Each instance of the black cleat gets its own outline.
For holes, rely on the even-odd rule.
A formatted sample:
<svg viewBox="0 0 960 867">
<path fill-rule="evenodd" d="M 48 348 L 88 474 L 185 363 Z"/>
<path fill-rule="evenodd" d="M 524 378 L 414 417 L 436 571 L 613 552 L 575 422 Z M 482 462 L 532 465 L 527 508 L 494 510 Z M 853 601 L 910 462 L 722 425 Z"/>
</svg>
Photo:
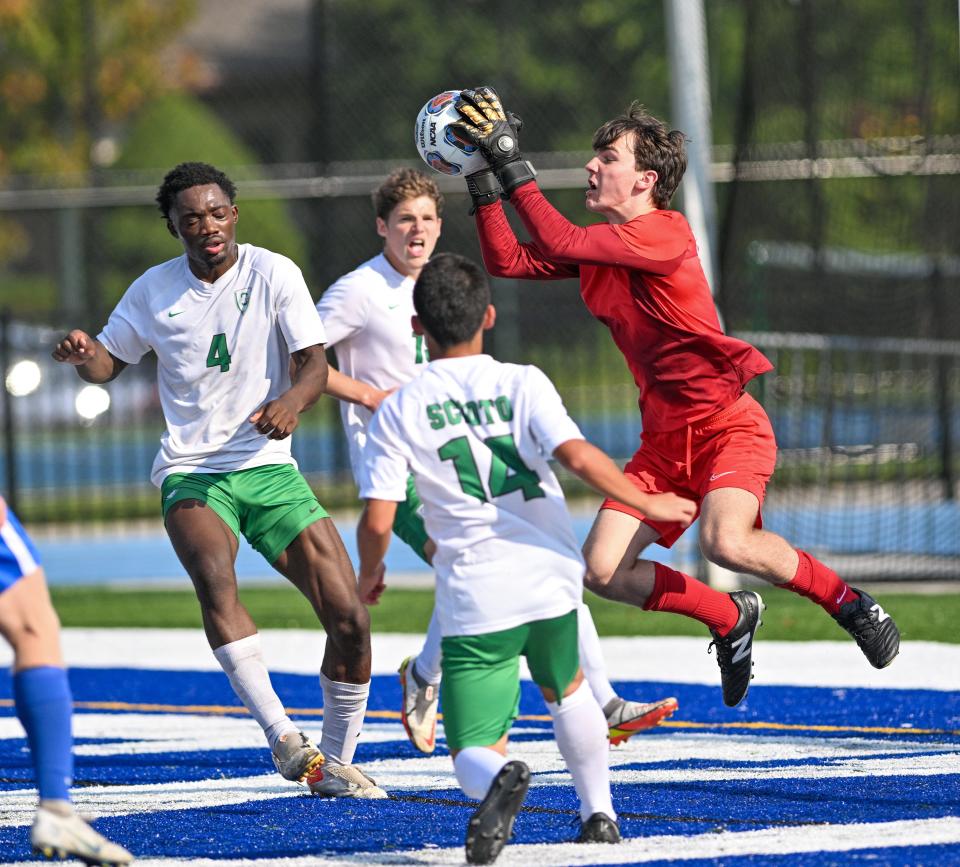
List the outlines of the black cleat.
<svg viewBox="0 0 960 867">
<path fill-rule="evenodd" d="M 520 761 L 508 761 L 496 775 L 487 794 L 468 822 L 465 850 L 467 862 L 473 864 L 490 864 L 495 860 L 511 836 L 515 818 L 521 807 L 529 787 L 530 773 L 528 766 Z"/>
<path fill-rule="evenodd" d="M 752 648 L 755 632 L 762 623 L 760 619 L 761 613 L 765 606 L 759 594 L 752 591 L 737 591 L 729 594 L 739 610 L 740 614 L 738 621 L 728 634 L 722 637 L 715 631 L 711 630 L 713 640 L 708 648 L 708 653 L 714 645 L 717 649 L 717 659 L 720 670 L 724 704 L 732 708 L 740 703 L 747 694 L 752 676 Z"/>
<path fill-rule="evenodd" d="M 575 842 L 582 843 L 605 843 L 612 844 L 621 842 L 621 836 L 618 825 L 615 821 L 605 814 L 597 812 L 590 816 L 581 826 L 581 831 Z"/>
<path fill-rule="evenodd" d="M 861 590 L 850 587 L 860 598 L 842 605 L 838 613 L 832 616 L 854 639 L 872 666 L 881 669 L 889 665 L 899 653 L 900 636 L 899 631 L 894 621 L 873 598 Z"/>
</svg>

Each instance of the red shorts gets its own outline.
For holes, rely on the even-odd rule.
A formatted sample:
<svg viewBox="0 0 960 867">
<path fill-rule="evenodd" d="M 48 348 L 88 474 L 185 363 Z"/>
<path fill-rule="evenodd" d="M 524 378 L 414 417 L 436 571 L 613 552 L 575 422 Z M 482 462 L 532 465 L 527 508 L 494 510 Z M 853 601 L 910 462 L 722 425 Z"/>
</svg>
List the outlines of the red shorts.
<svg viewBox="0 0 960 867">
<path fill-rule="evenodd" d="M 767 483 L 775 468 L 777 446 L 772 428 L 764 409 L 749 394 L 743 394 L 737 401 L 714 415 L 683 428 L 664 432 L 644 432 L 641 437 L 641 446 L 623 470 L 627 478 L 642 491 L 652 493 L 673 493 L 694 500 L 699 504 L 709 491 L 724 487 L 733 487 L 754 493 L 762 507 Z M 660 533 L 659 544 L 669 548 L 685 531 L 678 523 L 647 520 L 641 512 L 608 498 L 601 507 L 632 515 Z M 759 509 L 755 526 L 763 526 Z"/>
</svg>

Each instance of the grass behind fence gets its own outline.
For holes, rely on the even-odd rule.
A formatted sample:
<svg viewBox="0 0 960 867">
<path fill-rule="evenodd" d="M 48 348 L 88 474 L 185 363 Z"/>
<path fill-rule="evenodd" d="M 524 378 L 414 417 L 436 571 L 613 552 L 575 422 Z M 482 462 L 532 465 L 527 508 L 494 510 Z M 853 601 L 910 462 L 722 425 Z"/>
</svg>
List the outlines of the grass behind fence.
<svg viewBox="0 0 960 867">
<path fill-rule="evenodd" d="M 198 603 L 191 591 L 56 587 L 50 590 L 64 627 L 169 628 L 201 628 Z M 960 593 L 936 595 L 876 592 L 876 597 L 897 622 L 905 641 L 916 640 L 960 643 Z M 816 605 L 791 593 L 771 589 L 762 592 L 767 606 L 758 640 L 842 640 L 846 634 Z M 600 636 L 694 636 L 708 639 L 707 628 L 688 618 L 648 612 L 586 594 Z M 261 629 L 320 628 L 308 602 L 293 588 L 281 585 L 242 587 L 240 597 Z M 373 632 L 425 633 L 433 606 L 433 591 L 394 589 L 386 591 L 380 604 L 370 608 Z"/>
</svg>

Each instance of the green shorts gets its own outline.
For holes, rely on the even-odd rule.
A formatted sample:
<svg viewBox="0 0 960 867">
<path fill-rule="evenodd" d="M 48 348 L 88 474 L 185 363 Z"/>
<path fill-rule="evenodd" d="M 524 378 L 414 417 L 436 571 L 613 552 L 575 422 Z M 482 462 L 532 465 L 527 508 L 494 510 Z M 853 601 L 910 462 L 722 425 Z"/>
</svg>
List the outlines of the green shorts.
<svg viewBox="0 0 960 867">
<path fill-rule="evenodd" d="M 303 477 L 291 464 L 280 464 L 222 473 L 176 473 L 165 477 L 161 489 L 162 508 L 164 519 L 172 505 L 184 500 L 196 500 L 209 506 L 239 538 L 241 532 L 251 546 L 272 565 L 287 547 L 307 526 L 329 515 L 319 503 Z"/>
<path fill-rule="evenodd" d="M 488 746 L 497 742 L 509 730 L 520 709 L 519 656 L 525 656 L 534 682 L 553 691 L 559 698 L 574 679 L 579 667 L 577 610 L 559 617 L 527 623 L 504 631 L 470 636 L 447 636 L 442 639 L 442 702 L 444 729 L 448 747 L 457 750 L 472 746 Z"/>
<path fill-rule="evenodd" d="M 394 533 L 414 551 L 423 561 L 429 565 L 429 561 L 425 553 L 425 547 L 429 538 L 425 528 L 422 512 L 422 505 L 415 486 L 414 477 L 410 475 L 407 481 L 407 497 L 404 502 L 398 503 L 397 510 L 393 526 Z"/>
</svg>

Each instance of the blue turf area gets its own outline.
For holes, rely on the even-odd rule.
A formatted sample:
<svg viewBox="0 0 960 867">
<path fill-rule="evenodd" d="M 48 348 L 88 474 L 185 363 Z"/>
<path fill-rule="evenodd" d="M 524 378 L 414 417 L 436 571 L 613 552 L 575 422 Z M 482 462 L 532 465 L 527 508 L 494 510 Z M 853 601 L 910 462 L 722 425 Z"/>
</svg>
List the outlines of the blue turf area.
<svg viewBox="0 0 960 867">
<path fill-rule="evenodd" d="M 680 700 L 681 710 L 674 720 L 695 714 L 696 721 L 706 727 L 737 723 L 776 720 L 779 724 L 848 727 L 876 726 L 902 728 L 907 736 L 911 729 L 960 729 L 960 695 L 932 690 L 872 689 L 760 686 L 752 687 L 747 698 L 734 710 L 721 704 L 719 686 L 637 681 L 622 681 L 614 684 L 622 697 L 640 699 L 654 694 L 673 695 Z M 145 671 L 133 668 L 103 669 L 71 669 L 70 680 L 75 702 L 90 701 L 236 707 L 238 714 L 244 710 L 221 672 Z M 304 708 L 323 707 L 317 677 L 276 672 L 271 675 L 274 688 L 287 707 Z M 399 683 L 395 675 L 374 675 L 368 711 L 394 711 L 400 706 Z M 521 714 L 540 715 L 546 713 L 539 691 L 527 680 L 521 684 Z M 0 672 L 0 695 L 12 694 L 8 671 Z M 777 729 L 765 734 L 777 736 Z"/>
<path fill-rule="evenodd" d="M 746 702 L 732 711 L 721 704 L 718 686 L 632 682 L 616 684 L 625 697 L 676 694 L 681 711 L 664 726 L 611 751 L 615 800 L 625 838 L 668 837 L 677 850 L 650 864 L 720 865 L 960 864 L 960 838 L 949 845 L 924 846 L 911 839 L 902 847 L 784 854 L 771 851 L 706 859 L 682 855 L 696 835 L 734 835 L 738 832 L 769 830 L 807 837 L 838 825 L 934 820 L 960 815 L 960 697 L 943 691 L 753 687 Z M 222 673 L 78 668 L 70 672 L 75 703 L 122 703 L 111 708 L 79 709 L 75 723 L 82 730 L 85 715 L 110 713 L 105 737 L 77 737 L 76 793 L 99 785 L 118 791 L 149 784 L 159 793 L 181 791 L 204 782 L 230 790 L 230 781 L 265 780 L 275 792 L 253 793 L 246 801 L 180 809 L 138 807 L 96 821 L 97 828 L 144 857 L 250 859 L 377 853 L 401 855 L 462 845 L 464 826 L 473 807 L 456 787 L 447 761 L 437 761 L 435 785 L 403 785 L 405 767 L 413 773 L 425 760 L 410 746 L 392 712 L 400 705 L 396 676 L 374 677 L 367 726 L 378 734 L 360 742 L 356 762 L 369 768 L 394 768 L 389 801 L 332 801 L 302 796 L 278 786 L 266 746 L 233 745 L 228 739 L 206 748 L 189 748 L 189 733 L 244 717 Z M 514 844 L 571 841 L 577 830 L 577 802 L 565 773 L 547 768 L 539 772 L 515 827 Z M 319 734 L 321 694 L 315 677 L 277 673 L 273 682 L 286 706 L 303 709 L 302 723 L 308 732 Z M 23 737 L 0 737 L 0 796 L 32 792 L 31 771 Z M 515 751 L 551 749 L 549 724 L 529 717 L 544 714 L 544 705 L 533 685 L 523 683 Z M 13 862 L 28 859 L 27 827 L 4 824 L 0 808 L 0 852 Z M 143 713 L 165 743 L 187 738 L 182 748 L 143 748 Z M 0 673 L 0 697 L 10 696 L 10 674 Z M 124 734 L 139 719 L 141 735 Z M 554 863 L 548 853 L 539 855 L 538 865 Z M 0 716 L 12 716 L 12 707 L 4 703 Z"/>
</svg>

